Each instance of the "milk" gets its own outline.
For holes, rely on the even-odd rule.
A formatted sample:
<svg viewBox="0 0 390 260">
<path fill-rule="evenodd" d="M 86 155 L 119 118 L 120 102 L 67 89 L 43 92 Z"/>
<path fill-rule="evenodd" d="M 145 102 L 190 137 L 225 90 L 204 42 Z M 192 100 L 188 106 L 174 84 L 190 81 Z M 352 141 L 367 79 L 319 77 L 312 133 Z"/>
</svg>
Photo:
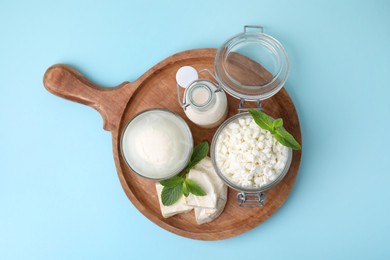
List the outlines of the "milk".
<svg viewBox="0 0 390 260">
<path fill-rule="evenodd" d="M 199 106 L 203 106 L 203 105 L 207 104 L 208 101 L 209 103 L 210 95 L 209 91 L 205 88 L 196 88 L 192 93 L 192 95 L 193 103 Z"/>
<path fill-rule="evenodd" d="M 122 152 L 126 162 L 135 172 L 144 177 L 154 179 L 164 179 L 177 174 L 185 167 L 192 153 L 193 142 L 191 133 L 186 123 L 177 115 L 166 110 L 154 109 L 140 114 L 131 121 L 125 129 L 122 139 Z"/>
<path fill-rule="evenodd" d="M 217 91 L 216 93 L 217 88 L 214 84 L 206 80 L 202 80 L 192 85 L 186 90 L 185 101 L 189 106 L 185 108 L 185 113 L 188 118 L 193 122 L 199 126 L 205 128 L 211 128 L 215 127 L 219 125 L 226 119 L 228 112 L 227 105 L 227 101 L 226 94 L 222 91 Z"/>
</svg>

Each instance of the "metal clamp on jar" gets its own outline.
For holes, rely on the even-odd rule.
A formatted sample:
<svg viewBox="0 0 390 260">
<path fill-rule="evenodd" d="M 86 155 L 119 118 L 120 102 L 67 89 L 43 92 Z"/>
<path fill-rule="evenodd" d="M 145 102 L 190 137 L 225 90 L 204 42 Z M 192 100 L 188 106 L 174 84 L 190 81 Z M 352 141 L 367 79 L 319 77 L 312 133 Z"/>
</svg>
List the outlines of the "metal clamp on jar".
<svg viewBox="0 0 390 260">
<path fill-rule="evenodd" d="M 201 127 L 208 128 L 212 128 L 221 124 L 226 118 L 228 110 L 227 107 L 227 100 L 226 95 L 222 89 L 215 83 L 207 79 L 199 79 L 199 73 L 207 72 L 217 81 L 215 77 L 208 69 L 204 69 L 198 72 L 192 66 L 184 66 L 179 69 L 176 74 L 177 88 L 178 101 L 181 107 L 183 108 L 186 115 L 190 120 Z M 185 88 L 182 102 L 180 92 L 180 87 Z"/>
<path fill-rule="evenodd" d="M 216 161 L 216 144 L 223 130 L 238 120 L 251 117 L 244 105 L 248 101 L 257 102 L 258 109 L 262 110 L 261 101 L 271 97 L 277 93 L 283 86 L 287 79 L 289 67 L 288 58 L 285 50 L 281 44 L 274 38 L 262 32 L 264 27 L 258 26 L 245 26 L 243 32 L 227 40 L 218 50 L 214 63 L 216 76 L 219 86 L 227 93 L 236 98 L 240 99 L 239 113 L 225 121 L 218 129 L 215 134 L 212 141 L 210 154 L 214 168 L 221 179 L 230 187 L 238 191 L 237 199 L 241 207 L 263 207 L 266 196 L 264 192 L 278 184 L 288 172 L 292 158 L 292 149 L 288 150 L 286 163 L 283 170 L 276 179 L 269 183 L 260 187 L 244 187 L 233 182 L 222 173 Z"/>
</svg>

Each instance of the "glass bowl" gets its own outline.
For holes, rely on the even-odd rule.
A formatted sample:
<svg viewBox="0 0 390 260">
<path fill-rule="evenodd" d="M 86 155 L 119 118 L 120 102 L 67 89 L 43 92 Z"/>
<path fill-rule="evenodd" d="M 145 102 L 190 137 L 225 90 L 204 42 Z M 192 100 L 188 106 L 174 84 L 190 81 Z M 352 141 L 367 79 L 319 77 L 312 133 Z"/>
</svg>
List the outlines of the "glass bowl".
<svg viewBox="0 0 390 260">
<path fill-rule="evenodd" d="M 193 139 L 191 131 L 185 120 L 177 114 L 166 109 L 157 108 L 146 110 L 134 116 L 125 126 L 121 135 L 120 144 L 121 153 L 126 163 L 131 170 L 138 175 L 147 179 L 159 181 L 175 176 L 185 168 L 191 157 L 193 146 Z M 178 152 L 174 147 L 179 147 Z"/>
</svg>

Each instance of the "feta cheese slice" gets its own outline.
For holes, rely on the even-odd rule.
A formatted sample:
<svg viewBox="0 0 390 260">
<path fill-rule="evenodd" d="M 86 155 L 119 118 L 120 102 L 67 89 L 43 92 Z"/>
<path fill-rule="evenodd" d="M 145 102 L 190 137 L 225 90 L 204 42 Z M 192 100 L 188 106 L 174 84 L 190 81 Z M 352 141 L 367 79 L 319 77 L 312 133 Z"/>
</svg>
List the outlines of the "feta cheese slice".
<svg viewBox="0 0 390 260">
<path fill-rule="evenodd" d="M 219 195 L 216 208 L 212 209 L 202 208 L 194 208 L 195 216 L 197 223 L 200 224 L 208 223 L 219 217 L 220 215 L 223 211 L 227 201 L 227 188 L 226 184 L 223 188 L 223 189 Z"/>
<path fill-rule="evenodd" d="M 187 176 L 187 178 L 192 180 L 202 187 L 207 194 L 206 196 L 196 196 L 192 194 L 189 195 L 186 199 L 186 201 L 187 205 L 195 207 L 207 208 L 212 209 L 216 208 L 217 200 L 217 195 L 216 195 L 214 186 L 211 180 L 207 174 L 201 171 L 199 171 L 195 169 L 191 169 Z"/>
<path fill-rule="evenodd" d="M 213 184 L 217 197 L 217 202 L 216 207 L 211 209 L 209 208 L 200 208 L 194 207 L 195 216 L 196 220 L 198 224 L 202 224 L 210 222 L 219 217 L 223 211 L 227 201 L 227 187 L 224 182 L 220 179 L 214 169 L 211 161 L 209 157 L 207 157 L 204 159 L 193 168 L 202 172 L 208 176 Z"/>
<path fill-rule="evenodd" d="M 210 158 L 206 157 L 189 171 L 187 178 L 191 179 L 198 183 L 206 192 L 207 196 L 197 196 L 190 194 L 186 199 L 183 195 L 174 205 L 168 206 L 162 205 L 161 198 L 161 192 L 163 188 L 162 184 L 156 183 L 156 188 L 161 210 L 163 217 L 167 218 L 180 213 L 185 213 L 194 209 L 195 214 L 195 218 L 198 224 L 202 224 L 210 222 L 217 218 L 223 211 L 227 201 L 227 187 L 223 181 L 219 178 L 214 169 Z"/>
<path fill-rule="evenodd" d="M 168 218 L 177 214 L 183 213 L 187 213 L 193 209 L 193 207 L 186 204 L 186 201 L 184 196 L 183 196 L 174 204 L 170 206 L 164 206 L 162 203 L 161 198 L 161 194 L 163 187 L 160 183 L 156 182 L 156 189 L 158 196 L 158 200 L 159 202 L 162 215 L 164 218 Z"/>
</svg>

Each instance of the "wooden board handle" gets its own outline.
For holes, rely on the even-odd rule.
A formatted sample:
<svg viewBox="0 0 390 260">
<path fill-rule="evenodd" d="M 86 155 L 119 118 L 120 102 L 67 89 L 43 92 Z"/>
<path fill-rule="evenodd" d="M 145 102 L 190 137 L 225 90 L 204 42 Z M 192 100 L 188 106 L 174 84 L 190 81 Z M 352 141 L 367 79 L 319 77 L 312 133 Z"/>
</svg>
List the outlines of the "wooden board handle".
<svg viewBox="0 0 390 260">
<path fill-rule="evenodd" d="M 66 99 L 93 107 L 101 114 L 104 124 L 103 128 L 106 130 L 111 131 L 117 127 L 120 121 L 124 108 L 134 92 L 135 88 L 131 83 L 125 82 L 114 88 L 108 88 L 99 86 L 91 82 L 75 69 L 68 65 L 62 64 L 56 64 L 47 69 L 43 79 L 44 85 L 49 92 Z"/>
</svg>

